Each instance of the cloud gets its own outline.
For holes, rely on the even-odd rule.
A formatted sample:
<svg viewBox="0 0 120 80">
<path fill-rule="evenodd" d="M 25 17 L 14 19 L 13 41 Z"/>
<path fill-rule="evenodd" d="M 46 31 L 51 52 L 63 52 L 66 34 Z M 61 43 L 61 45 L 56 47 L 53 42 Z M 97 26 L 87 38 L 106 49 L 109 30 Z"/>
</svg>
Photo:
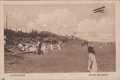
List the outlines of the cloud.
<svg viewBox="0 0 120 80">
<path fill-rule="evenodd" d="M 78 32 L 88 32 L 93 33 L 91 32 L 95 33 L 93 32 L 97 33 L 99 32 L 100 33 L 109 32 L 113 32 L 113 31 L 115 27 L 114 28 L 115 24 L 114 19 L 113 19 L 109 17 L 104 17 L 99 20 L 98 21 L 94 19 L 86 19 L 82 21 L 79 22 L 77 26 L 78 26 Z"/>
<path fill-rule="evenodd" d="M 35 25 L 33 22 L 29 22 L 28 24 L 29 28 L 33 28 L 32 29 L 36 26 Z"/>
<path fill-rule="evenodd" d="M 64 35 L 68 35 L 72 34 L 75 30 L 74 26 L 76 26 L 78 21 L 77 22 L 77 18 L 71 11 L 70 13 L 69 9 L 57 9 L 55 10 L 50 12 L 45 14 L 46 13 L 37 15 L 38 16 L 37 19 L 36 19 L 32 22 L 37 25 L 36 26 L 35 28 L 41 30 L 39 31 L 45 30 L 50 31 L 56 33 L 63 34 Z"/>
<path fill-rule="evenodd" d="M 27 30 L 22 27 L 26 27 L 25 26 L 27 20 L 25 19 L 27 19 L 25 15 L 24 16 L 24 12 L 18 12 L 20 13 L 16 12 L 10 12 L 8 13 L 7 14 L 7 22 L 8 28 L 12 27 L 13 30 L 17 30 L 15 29 L 19 30 L 23 29 L 21 30 Z M 6 15 L 5 14 L 5 16 L 6 16 Z M 6 22 L 6 21 L 5 20 L 5 22 Z"/>
<path fill-rule="evenodd" d="M 81 33 L 87 33 L 85 32 L 89 33 L 90 31 L 90 33 L 93 32 L 94 32 L 94 28 L 96 28 L 96 23 L 97 23 L 95 19 L 86 19 L 84 20 L 79 22 L 77 26 L 78 26 L 78 27 L 77 31 Z"/>
<path fill-rule="evenodd" d="M 98 32 L 107 33 L 116 31 L 115 30 L 115 19 L 114 19 L 110 17 L 106 17 L 102 18 L 96 25 L 96 28 Z"/>
<path fill-rule="evenodd" d="M 80 33 L 80 37 L 89 41 L 98 41 L 102 42 L 111 41 L 115 41 L 115 35 L 112 33 L 108 33 L 106 34 L 102 33 L 98 34 L 100 33 L 95 34 L 85 33 L 81 34 Z"/>
<path fill-rule="evenodd" d="M 114 41 L 115 36 L 114 38 L 115 30 L 114 32 L 115 28 L 114 30 L 115 27 L 115 24 L 114 19 L 113 19 L 110 17 L 104 17 L 99 20 L 98 21 L 94 19 L 86 19 L 84 20 L 79 22 L 77 26 L 78 26 L 77 32 L 78 34 L 77 35 L 78 37 L 82 37 L 84 39 L 92 41 Z"/>
</svg>

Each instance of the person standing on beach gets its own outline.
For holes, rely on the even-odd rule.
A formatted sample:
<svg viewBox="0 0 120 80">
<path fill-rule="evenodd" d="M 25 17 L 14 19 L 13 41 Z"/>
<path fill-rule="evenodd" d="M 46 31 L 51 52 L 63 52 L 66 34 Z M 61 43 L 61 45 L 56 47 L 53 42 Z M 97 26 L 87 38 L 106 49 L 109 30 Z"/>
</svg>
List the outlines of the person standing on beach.
<svg viewBox="0 0 120 80">
<path fill-rule="evenodd" d="M 41 48 L 42 42 L 40 41 L 39 40 L 37 44 L 38 50 L 38 54 L 39 54 L 43 53 L 41 52 Z"/>
<path fill-rule="evenodd" d="M 89 57 L 88 55 L 89 59 L 88 57 L 88 72 L 97 72 L 97 64 L 96 60 L 95 53 L 93 46 L 94 45 L 89 45 L 88 48 Z"/>
</svg>

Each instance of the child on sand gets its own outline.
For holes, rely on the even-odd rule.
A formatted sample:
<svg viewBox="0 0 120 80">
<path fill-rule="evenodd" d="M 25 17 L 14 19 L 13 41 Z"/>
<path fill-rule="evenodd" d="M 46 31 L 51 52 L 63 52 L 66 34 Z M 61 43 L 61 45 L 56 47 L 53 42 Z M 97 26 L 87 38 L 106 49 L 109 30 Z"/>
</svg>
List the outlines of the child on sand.
<svg viewBox="0 0 120 80">
<path fill-rule="evenodd" d="M 97 72 L 97 64 L 95 54 L 95 52 L 93 48 L 93 45 L 89 45 L 91 46 L 88 46 L 88 51 L 89 55 L 88 62 L 88 71 L 91 72 Z"/>
</svg>

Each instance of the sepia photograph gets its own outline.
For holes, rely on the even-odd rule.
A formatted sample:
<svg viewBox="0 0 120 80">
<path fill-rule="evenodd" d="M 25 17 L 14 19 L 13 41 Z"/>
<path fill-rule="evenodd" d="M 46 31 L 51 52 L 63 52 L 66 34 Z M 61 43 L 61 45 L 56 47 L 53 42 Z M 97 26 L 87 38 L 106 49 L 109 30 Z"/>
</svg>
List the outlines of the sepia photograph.
<svg viewBox="0 0 120 80">
<path fill-rule="evenodd" d="M 49 4 L 45 3 L 47 4 L 5 4 L 4 7 L 4 65 L 5 73 L 81 73 L 85 72 L 89 73 L 96 72 L 116 72 L 116 47 L 115 24 L 115 4 L 113 3 L 84 3 L 54 4 Z"/>
</svg>

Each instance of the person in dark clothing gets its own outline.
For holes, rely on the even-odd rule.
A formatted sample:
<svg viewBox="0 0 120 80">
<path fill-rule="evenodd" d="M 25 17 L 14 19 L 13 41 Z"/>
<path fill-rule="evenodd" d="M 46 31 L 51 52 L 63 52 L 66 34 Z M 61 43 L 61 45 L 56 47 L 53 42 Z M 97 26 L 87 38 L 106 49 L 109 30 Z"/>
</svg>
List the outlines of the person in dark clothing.
<svg viewBox="0 0 120 80">
<path fill-rule="evenodd" d="M 91 72 L 96 72 L 97 70 L 97 64 L 95 56 L 95 52 L 93 46 L 94 45 L 90 45 L 89 47 L 88 45 L 88 51 L 89 55 L 88 62 L 88 71 Z"/>
</svg>

